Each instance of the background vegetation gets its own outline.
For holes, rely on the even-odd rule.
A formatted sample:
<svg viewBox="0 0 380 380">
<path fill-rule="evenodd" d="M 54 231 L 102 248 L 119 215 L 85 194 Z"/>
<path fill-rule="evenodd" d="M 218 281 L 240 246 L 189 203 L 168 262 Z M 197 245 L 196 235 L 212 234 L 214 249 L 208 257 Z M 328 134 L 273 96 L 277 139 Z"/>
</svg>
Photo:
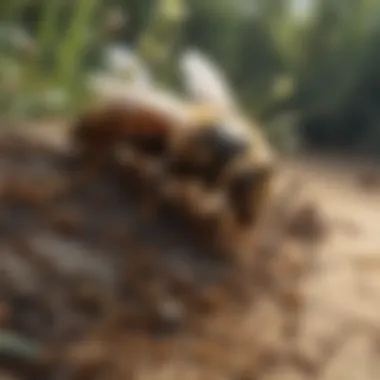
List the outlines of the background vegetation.
<svg viewBox="0 0 380 380">
<path fill-rule="evenodd" d="M 380 153 L 380 22 L 380 2 L 376 0 L 108 0 L 0 0 L 0 107 L 3 120 L 11 121 L 48 113 L 59 114 L 76 111 L 86 93 L 86 72 L 103 66 L 104 48 L 115 43 L 137 48 L 141 55 L 148 60 L 164 82 L 175 85 L 174 59 L 184 46 L 198 46 L 222 66 L 247 112 L 262 121 L 276 141 L 292 142 L 296 136 L 307 146 L 315 148 L 347 149 L 353 152 Z"/>
</svg>

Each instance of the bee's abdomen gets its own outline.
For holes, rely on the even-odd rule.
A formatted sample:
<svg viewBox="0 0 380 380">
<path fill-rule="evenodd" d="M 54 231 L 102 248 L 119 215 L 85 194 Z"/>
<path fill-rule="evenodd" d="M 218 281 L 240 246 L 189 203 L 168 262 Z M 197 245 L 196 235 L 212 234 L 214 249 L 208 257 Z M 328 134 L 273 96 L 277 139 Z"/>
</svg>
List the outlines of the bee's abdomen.
<svg viewBox="0 0 380 380">
<path fill-rule="evenodd" d="M 127 144 L 143 153 L 151 155 L 161 155 L 166 149 L 172 121 L 167 118 L 166 116 L 152 110 L 135 107 L 130 107 L 115 105 L 110 105 L 104 108 L 90 112 L 82 116 L 75 126 L 74 133 L 75 138 L 82 146 L 100 149 L 112 149 L 115 144 Z"/>
</svg>

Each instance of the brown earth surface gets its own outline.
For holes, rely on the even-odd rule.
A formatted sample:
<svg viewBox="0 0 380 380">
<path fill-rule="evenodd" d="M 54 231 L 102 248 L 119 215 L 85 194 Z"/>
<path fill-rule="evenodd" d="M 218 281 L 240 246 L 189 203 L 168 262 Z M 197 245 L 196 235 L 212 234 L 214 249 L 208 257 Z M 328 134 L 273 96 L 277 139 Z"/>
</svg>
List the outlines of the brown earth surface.
<svg viewBox="0 0 380 380">
<path fill-rule="evenodd" d="M 376 165 L 345 158 L 329 157 L 303 157 L 298 159 L 293 159 L 286 163 L 284 168 L 287 173 L 296 173 L 302 177 L 305 185 L 304 194 L 318 204 L 329 231 L 328 235 L 318 249 L 316 267 L 303 286 L 303 291 L 306 296 L 307 304 L 303 318 L 300 343 L 309 357 L 326 356 L 326 367 L 318 378 L 325 380 L 350 379 L 380 379 L 379 350 L 380 304 L 380 171 Z M 325 350 L 335 339 L 336 345 L 333 353 Z"/>
<path fill-rule="evenodd" d="M 142 179 L 123 166 L 109 165 L 90 176 L 88 172 L 78 175 L 78 161 L 69 154 L 59 135 L 53 131 L 52 137 L 42 129 L 39 137 L 46 138 L 48 145 L 37 143 L 35 138 L 2 138 L 0 145 L 0 248 L 0 379 L 193 379 L 274 380 L 297 379 L 346 380 L 380 379 L 380 248 L 380 187 L 376 182 L 377 171 L 349 160 L 305 157 L 283 160 L 280 172 L 284 180 L 297 176 L 300 185 L 284 197 L 283 190 L 276 198 L 276 203 L 254 239 L 246 239 L 246 234 L 232 233 L 225 249 L 215 248 L 208 239 L 209 220 L 191 211 L 182 197 L 174 207 L 171 200 L 151 218 L 141 220 L 142 188 L 132 187 Z M 137 173 L 142 174 L 144 165 L 138 163 Z"/>
</svg>

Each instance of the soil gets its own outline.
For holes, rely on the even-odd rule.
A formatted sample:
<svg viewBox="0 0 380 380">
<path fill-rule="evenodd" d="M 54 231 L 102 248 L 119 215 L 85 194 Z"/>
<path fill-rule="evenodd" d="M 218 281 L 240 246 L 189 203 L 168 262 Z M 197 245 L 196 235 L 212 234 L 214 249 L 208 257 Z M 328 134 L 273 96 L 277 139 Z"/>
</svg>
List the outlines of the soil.
<svg viewBox="0 0 380 380">
<path fill-rule="evenodd" d="M 359 178 L 364 169 L 347 161 L 304 157 L 283 160 L 279 176 L 286 182 L 295 175 L 300 183 L 292 190 L 281 190 L 260 226 L 249 232 L 227 231 L 228 243 L 221 248 L 211 240 L 213 220 L 194 212 L 194 206 L 184 194 L 187 190 L 180 185 L 169 199 L 153 198 L 162 184 L 151 184 L 144 162 L 136 161 L 133 167 L 108 162 L 95 170 L 83 169 L 81 161 L 71 150 L 64 134 L 40 132 L 35 130 L 7 133 L 0 139 L 0 379 L 175 379 L 179 378 L 249 380 L 322 379 L 378 379 L 380 375 L 380 308 L 380 238 L 377 232 L 380 219 L 380 190 L 374 185 L 364 187 Z"/>
</svg>

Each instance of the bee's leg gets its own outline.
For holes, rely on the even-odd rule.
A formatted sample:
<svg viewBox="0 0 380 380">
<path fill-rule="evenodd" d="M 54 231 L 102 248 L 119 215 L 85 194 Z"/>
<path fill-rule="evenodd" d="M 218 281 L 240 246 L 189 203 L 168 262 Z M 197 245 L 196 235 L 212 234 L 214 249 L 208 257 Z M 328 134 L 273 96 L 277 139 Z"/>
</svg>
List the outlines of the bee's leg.
<svg viewBox="0 0 380 380">
<path fill-rule="evenodd" d="M 204 166 L 200 171 L 200 176 L 204 184 L 209 189 L 213 189 L 220 185 L 223 175 L 226 169 L 230 162 L 231 158 L 227 156 L 223 157 L 215 157 L 213 161 Z"/>
<path fill-rule="evenodd" d="M 144 221 L 148 221 L 154 219 L 158 212 L 162 203 L 162 198 L 161 194 L 164 184 L 167 180 L 167 177 L 161 165 L 157 165 L 153 162 L 146 164 L 142 173 L 143 179 L 142 177 L 141 191 L 139 197 L 140 197 L 141 207 L 141 215 Z"/>
<path fill-rule="evenodd" d="M 240 172 L 232 176 L 229 182 L 227 193 L 228 198 L 236 221 L 243 226 L 246 225 L 255 224 L 269 196 L 271 180 L 273 175 L 273 167 L 259 167 Z"/>
<path fill-rule="evenodd" d="M 176 159 L 170 161 L 168 165 L 168 170 L 171 175 L 181 180 L 186 180 L 190 181 L 194 180 L 199 182 L 209 190 L 215 190 L 220 184 L 220 180 L 228 164 L 228 160 L 219 161 L 215 160 L 208 162 L 194 162 L 189 159 L 185 159 L 181 160 Z"/>
<path fill-rule="evenodd" d="M 169 171 L 170 175 L 180 180 L 192 180 L 200 177 L 200 171 L 201 169 L 200 165 L 195 162 L 192 162 L 191 159 L 179 157 L 170 157 L 167 163 L 168 173 Z"/>
<path fill-rule="evenodd" d="M 168 148 L 168 138 L 167 134 L 163 133 L 149 134 L 139 134 L 131 134 L 123 138 L 123 142 L 127 143 L 132 149 L 135 149 L 141 153 L 150 156 L 159 158 L 163 158 L 167 154 Z"/>
</svg>

